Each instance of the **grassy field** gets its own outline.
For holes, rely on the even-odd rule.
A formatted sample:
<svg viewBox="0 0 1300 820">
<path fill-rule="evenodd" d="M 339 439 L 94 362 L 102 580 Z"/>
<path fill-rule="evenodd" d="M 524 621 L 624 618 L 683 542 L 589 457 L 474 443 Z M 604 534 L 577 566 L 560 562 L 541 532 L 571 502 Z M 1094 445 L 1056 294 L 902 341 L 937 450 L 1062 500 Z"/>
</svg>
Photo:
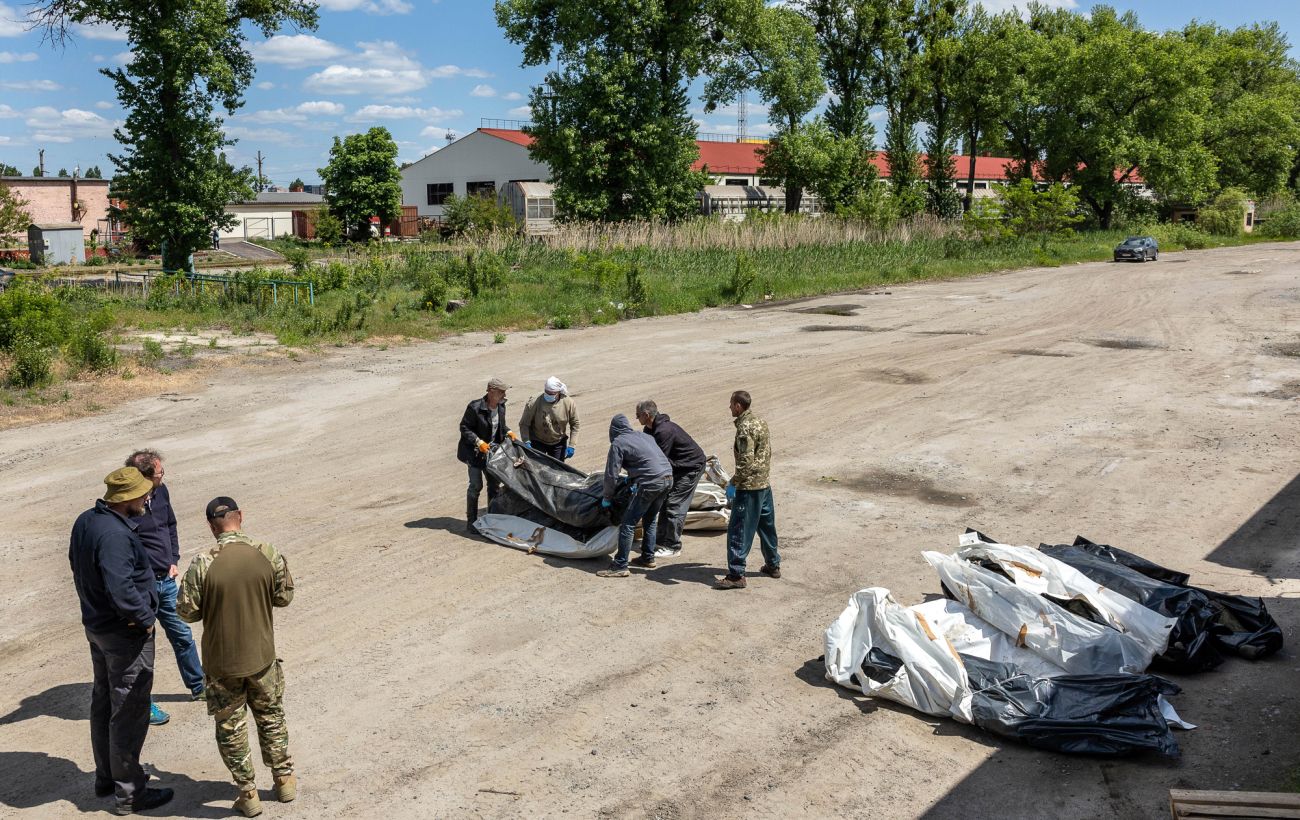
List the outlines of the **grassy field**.
<svg viewBox="0 0 1300 820">
<path fill-rule="evenodd" d="M 146 297 L 65 286 L 42 288 L 38 281 L 19 287 L 44 296 L 19 304 L 13 291 L 0 298 L 0 365 L 7 384 L 0 396 L 5 404 L 49 401 L 63 395 L 59 384 L 88 375 L 128 374 L 170 366 L 153 350 L 113 354 L 95 346 L 96 333 L 106 345 L 124 348 L 140 333 L 220 330 L 229 335 L 268 334 L 290 348 L 427 339 L 468 331 L 510 332 L 549 326 L 558 329 L 699 310 L 706 307 L 806 297 L 928 279 L 958 277 L 1004 270 L 1109 259 L 1123 232 L 1090 232 L 1042 245 L 1036 240 L 983 241 L 964 237 L 951 226 L 924 220 L 884 232 L 845 221 L 756 220 L 742 225 L 702 221 L 679 226 L 585 226 L 562 232 L 544 244 L 505 236 L 486 237 L 475 243 L 414 243 L 348 251 L 347 258 L 321 262 L 307 254 L 291 255 L 294 270 L 237 272 L 234 285 L 192 292 L 181 282 L 158 281 Z M 1164 251 L 1252 241 L 1212 237 L 1183 227 L 1155 228 Z M 272 302 L 268 279 L 311 280 L 316 304 Z M 21 347 L 22 363 L 14 340 L 24 332 L 40 338 Z M 49 359 L 48 374 L 33 381 L 25 376 L 41 375 L 40 356 Z"/>
</svg>

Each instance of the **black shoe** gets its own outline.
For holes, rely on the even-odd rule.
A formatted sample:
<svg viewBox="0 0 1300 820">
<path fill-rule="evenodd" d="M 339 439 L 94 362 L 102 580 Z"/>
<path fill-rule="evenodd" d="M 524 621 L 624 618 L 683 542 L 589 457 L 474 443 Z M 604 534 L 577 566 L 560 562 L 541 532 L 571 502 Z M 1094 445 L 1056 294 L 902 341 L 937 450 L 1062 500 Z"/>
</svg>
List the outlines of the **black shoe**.
<svg viewBox="0 0 1300 820">
<path fill-rule="evenodd" d="M 105 797 L 113 795 L 115 792 L 115 785 L 112 781 L 105 784 L 100 782 L 96 782 L 95 787 L 95 795 L 98 797 Z"/>
<path fill-rule="evenodd" d="M 779 565 L 773 565 L 765 564 L 760 569 L 761 573 L 775 579 L 779 579 L 781 576 L 781 571 Z"/>
<path fill-rule="evenodd" d="M 655 561 L 654 554 L 642 555 L 629 561 L 631 565 L 646 569 L 653 569 L 657 566 Z"/>
<path fill-rule="evenodd" d="M 120 804 L 115 807 L 114 812 L 119 815 L 127 815 L 147 811 L 161 806 L 171 801 L 174 796 L 174 791 L 169 788 L 162 788 L 158 789 L 146 788 L 143 792 L 135 797 L 131 804 L 127 805 Z"/>
</svg>

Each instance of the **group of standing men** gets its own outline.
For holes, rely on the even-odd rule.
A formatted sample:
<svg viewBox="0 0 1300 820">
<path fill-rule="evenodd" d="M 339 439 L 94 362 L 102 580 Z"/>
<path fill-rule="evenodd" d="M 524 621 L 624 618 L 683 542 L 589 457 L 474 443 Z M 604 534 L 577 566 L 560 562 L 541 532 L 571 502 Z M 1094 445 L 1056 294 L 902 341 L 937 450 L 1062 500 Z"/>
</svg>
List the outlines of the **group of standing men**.
<svg viewBox="0 0 1300 820">
<path fill-rule="evenodd" d="M 294 799 L 297 790 L 283 710 L 283 675 L 275 652 L 272 609 L 289 605 L 295 588 L 285 559 L 273 546 L 253 541 L 242 532 L 243 514 L 233 499 L 222 496 L 209 502 L 204 513 L 217 546 L 197 554 L 178 586 L 179 541 L 160 454 L 141 449 L 105 478 L 106 494 L 75 521 L 70 540 L 69 557 L 92 661 L 91 734 L 96 796 L 116 796 L 115 812 L 122 816 L 155 808 L 172 800 L 173 789 L 150 788 L 139 758 L 150 725 L 167 722 L 152 703 L 156 625 L 162 625 L 175 651 L 182 679 L 194 700 L 203 699 L 215 720 L 217 748 L 240 790 L 232 808 L 252 818 L 262 812 L 248 743 L 246 709 L 253 712 L 264 763 L 273 770 L 275 796 L 284 803 Z M 203 622 L 202 664 L 186 622 Z"/>
<path fill-rule="evenodd" d="M 596 573 L 601 578 L 629 577 L 629 566 L 654 570 L 657 558 L 677 556 L 681 551 L 681 537 L 690 503 L 706 467 L 706 458 L 701 446 L 650 399 L 639 402 L 634 413 L 643 430 L 637 432 L 623 413 L 613 416 L 609 429 L 610 442 L 603 479 L 603 508 L 610 509 L 624 472 L 632 494 L 620 521 L 617 548 L 611 566 Z M 486 484 L 490 504 L 502 487 L 485 470 L 490 449 L 510 439 L 562 461 L 572 457 L 580 424 L 576 406 L 563 382 L 553 376 L 547 379 L 541 396 L 528 399 L 516 434 L 506 421 L 506 394 L 511 386 L 498 377 L 490 379 L 484 396 L 469 403 L 460 422 L 457 455 L 468 468 L 466 529 L 473 533 L 481 494 Z M 731 512 L 727 542 L 727 574 L 714 585 L 718 589 L 740 589 L 746 587 L 745 566 L 756 533 L 765 561 L 759 572 L 776 579 L 781 575 L 774 507 L 769 478 L 771 453 L 767 424 L 750 410 L 751 396 L 743 390 L 732 393 L 729 405 L 736 429 L 734 443 L 735 471 L 726 489 Z M 638 524 L 643 530 L 640 557 L 629 558 Z"/>
</svg>

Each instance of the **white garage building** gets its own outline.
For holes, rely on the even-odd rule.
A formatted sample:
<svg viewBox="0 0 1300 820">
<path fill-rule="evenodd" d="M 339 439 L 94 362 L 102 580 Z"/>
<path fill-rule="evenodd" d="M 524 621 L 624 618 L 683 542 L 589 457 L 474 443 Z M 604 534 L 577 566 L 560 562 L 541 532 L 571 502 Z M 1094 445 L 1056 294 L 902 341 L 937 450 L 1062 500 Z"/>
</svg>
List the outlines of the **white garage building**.
<svg viewBox="0 0 1300 820">
<path fill-rule="evenodd" d="M 316 211 L 324 207 L 324 199 L 321 195 L 302 192 L 259 192 L 253 200 L 230 203 L 225 208 L 225 213 L 236 216 L 237 221 L 234 226 L 221 232 L 221 239 L 273 238 L 294 233 L 293 211 Z"/>
</svg>

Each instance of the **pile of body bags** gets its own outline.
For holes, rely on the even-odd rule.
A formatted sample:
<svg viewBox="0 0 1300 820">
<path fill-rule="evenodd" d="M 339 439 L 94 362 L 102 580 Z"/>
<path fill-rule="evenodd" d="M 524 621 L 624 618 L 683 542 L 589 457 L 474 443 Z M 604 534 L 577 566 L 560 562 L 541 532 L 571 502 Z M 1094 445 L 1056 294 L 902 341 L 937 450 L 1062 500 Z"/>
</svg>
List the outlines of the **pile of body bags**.
<svg viewBox="0 0 1300 820">
<path fill-rule="evenodd" d="M 930 715 L 948 717 L 1030 745 L 1062 752 L 1115 756 L 1149 750 L 1173 757 L 1179 753 L 1170 726 L 1190 729 L 1164 698 L 1181 690 L 1147 669 L 1188 674 L 1213 669 L 1230 654 L 1253 661 L 1279 651 L 1284 637 L 1259 598 L 1227 595 L 1188 585 L 1189 575 L 1161 567 L 1127 551 L 1078 538 L 1072 545 L 1009 546 L 968 529 L 956 553 L 924 552 L 923 557 L 938 573 L 945 597 L 907 608 L 897 603 L 885 588 L 869 588 L 856 593 L 825 635 L 825 665 L 828 679 L 869 696 L 888 699 Z"/>
<path fill-rule="evenodd" d="M 569 558 L 590 558 L 612 554 L 617 548 L 617 526 L 633 494 L 625 476 L 621 477 L 610 509 L 602 508 L 603 473 L 586 474 L 568 464 L 509 440 L 490 449 L 484 471 L 503 486 L 488 506 L 488 512 L 475 522 L 475 529 L 484 536 L 501 544 L 526 551 Z M 685 523 L 686 530 L 726 530 L 729 520 L 725 487 L 729 479 L 715 456 L 708 458 L 704 474 L 695 491 Z"/>
</svg>

